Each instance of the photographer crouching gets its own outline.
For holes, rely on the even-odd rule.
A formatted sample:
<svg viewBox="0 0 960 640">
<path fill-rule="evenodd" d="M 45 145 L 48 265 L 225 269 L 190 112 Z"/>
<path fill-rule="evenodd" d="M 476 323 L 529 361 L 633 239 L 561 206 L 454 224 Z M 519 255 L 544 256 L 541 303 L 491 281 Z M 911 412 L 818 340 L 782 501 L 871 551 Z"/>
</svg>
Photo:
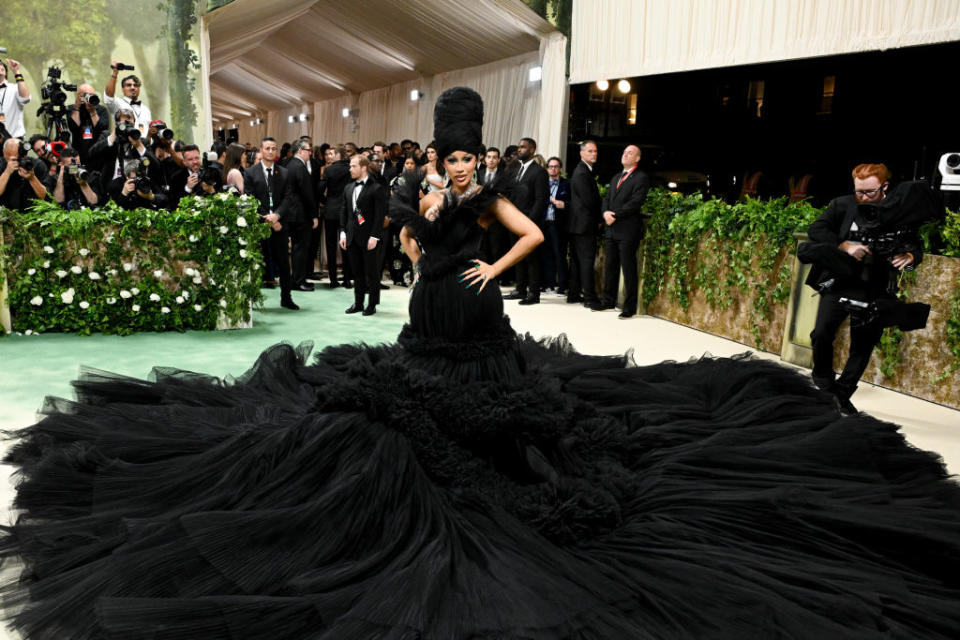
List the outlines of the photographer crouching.
<svg viewBox="0 0 960 640">
<path fill-rule="evenodd" d="M 141 160 L 145 172 L 150 181 L 151 193 L 164 194 L 162 187 L 164 182 L 159 161 L 145 145 L 143 136 L 135 123 L 135 117 L 132 111 L 120 108 L 115 115 L 115 130 L 103 133 L 90 150 L 90 165 L 94 168 L 102 168 L 102 191 L 112 195 L 111 182 L 118 178 L 125 177 L 124 162 L 132 158 Z M 165 194 L 162 202 L 166 205 L 167 199 Z"/>
<path fill-rule="evenodd" d="M 921 224 L 942 212 L 942 205 L 925 183 L 907 182 L 890 191 L 890 172 L 884 164 L 860 164 L 852 170 L 854 194 L 835 198 L 808 230 L 810 241 L 798 247 L 799 260 L 814 265 L 805 283 L 819 291 L 821 296 L 814 330 L 811 334 L 813 354 L 813 381 L 819 388 L 834 395 L 842 414 L 851 415 L 857 412 L 850 399 L 886 326 L 898 326 L 905 331 L 924 328 L 930 306 L 919 303 L 906 304 L 896 299 L 901 271 L 916 269 L 923 257 L 918 230 Z M 849 315 L 850 319 L 850 354 L 838 379 L 833 368 L 833 345 L 837 329 Z"/>
<path fill-rule="evenodd" d="M 167 207 L 168 202 L 167 194 L 157 191 L 156 184 L 150 179 L 149 168 L 152 163 L 150 157 L 129 157 L 124 162 L 122 176 L 114 179 L 109 183 L 107 191 L 109 196 L 124 209 L 131 210 L 139 208 L 159 209 Z"/>
<path fill-rule="evenodd" d="M 66 147 L 59 154 L 59 165 L 55 174 L 47 178 L 44 183 L 48 191 L 52 193 L 54 200 L 66 209 L 71 210 L 96 206 L 100 201 L 100 196 L 98 192 L 99 174 L 92 172 L 81 164 L 78 151 L 71 147 Z"/>
</svg>

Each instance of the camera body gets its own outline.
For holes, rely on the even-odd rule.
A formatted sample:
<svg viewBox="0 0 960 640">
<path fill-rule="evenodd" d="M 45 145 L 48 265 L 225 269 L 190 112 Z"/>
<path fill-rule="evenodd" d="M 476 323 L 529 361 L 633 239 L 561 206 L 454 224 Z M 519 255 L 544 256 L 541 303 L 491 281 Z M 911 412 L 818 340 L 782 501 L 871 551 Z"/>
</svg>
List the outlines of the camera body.
<svg viewBox="0 0 960 640">
<path fill-rule="evenodd" d="M 150 162 L 149 158 L 142 158 L 139 163 L 134 181 L 135 188 L 138 192 L 145 193 L 150 193 L 152 190 L 152 184 L 148 172 Z"/>
<path fill-rule="evenodd" d="M 44 103 L 49 103 L 50 108 L 48 112 L 52 114 L 63 111 L 63 106 L 67 100 L 66 91 L 77 91 L 77 85 L 65 83 L 61 81 L 62 72 L 59 67 L 53 66 L 48 68 L 48 83 L 41 88 L 41 95 Z M 42 109 L 49 105 L 45 104 L 40 108 Z"/>
<path fill-rule="evenodd" d="M 203 165 L 200 174 L 200 178 L 201 182 L 214 186 L 218 185 L 221 181 L 223 165 L 217 161 L 218 155 L 214 152 L 210 151 L 205 153 L 203 159 Z"/>
<path fill-rule="evenodd" d="M 174 131 L 168 127 L 164 121 L 156 120 L 150 123 L 150 126 L 156 128 L 155 139 L 159 140 L 172 141 L 174 137 Z"/>
<path fill-rule="evenodd" d="M 942 179 L 940 187 L 942 191 L 960 191 L 960 153 L 954 152 L 943 154 L 939 161 L 938 168 Z"/>
<path fill-rule="evenodd" d="M 30 144 L 25 141 L 21 141 L 18 147 L 18 161 L 20 168 L 21 168 L 27 171 L 33 171 L 36 164 L 36 160 L 28 155 L 31 148 Z"/>
<path fill-rule="evenodd" d="M 122 71 L 127 70 L 132 71 L 136 68 L 132 65 L 128 65 L 121 63 L 117 62 L 115 67 L 117 71 Z"/>
<path fill-rule="evenodd" d="M 141 137 L 141 133 L 139 129 L 135 124 L 124 121 L 120 121 L 116 127 L 116 134 L 118 137 L 127 139 L 133 141 L 139 140 Z"/>
<path fill-rule="evenodd" d="M 80 100 L 84 103 L 89 104 L 95 107 L 100 104 L 100 100 L 99 96 L 95 93 L 85 93 L 80 95 Z"/>
</svg>

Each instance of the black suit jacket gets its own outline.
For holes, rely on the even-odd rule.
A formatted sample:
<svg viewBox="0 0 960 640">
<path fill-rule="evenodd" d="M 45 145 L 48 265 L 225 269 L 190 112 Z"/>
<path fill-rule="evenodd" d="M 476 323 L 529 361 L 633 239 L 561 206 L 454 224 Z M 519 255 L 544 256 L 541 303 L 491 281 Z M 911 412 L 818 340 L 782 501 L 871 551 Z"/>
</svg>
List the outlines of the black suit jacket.
<svg viewBox="0 0 960 640">
<path fill-rule="evenodd" d="M 272 192 L 273 200 L 273 212 L 278 214 L 280 221 L 286 229 L 294 219 L 295 214 L 290 211 L 290 202 L 294 199 L 291 192 L 292 185 L 288 177 L 287 170 L 275 163 L 273 167 L 274 171 Z M 244 187 L 245 193 L 257 198 L 260 204 L 258 212 L 261 217 L 271 212 L 270 203 L 270 191 L 267 184 L 262 163 L 258 163 L 244 170 Z"/>
<path fill-rule="evenodd" d="M 606 227 L 606 237 L 619 240 L 638 239 L 643 235 L 643 215 L 642 208 L 649 190 L 650 183 L 647 175 L 639 169 L 634 169 L 617 189 L 617 185 L 625 171 L 618 172 L 612 179 L 602 205 L 602 212 L 613 211 L 616 216 L 616 222 Z"/>
<path fill-rule="evenodd" d="M 582 160 L 575 168 L 570 181 L 571 189 L 571 199 L 567 209 L 568 231 L 573 234 L 596 234 L 599 225 L 602 221 L 601 209 L 602 201 L 593 172 Z"/>
<path fill-rule="evenodd" d="M 304 162 L 295 157 L 286 166 L 288 180 L 290 184 L 291 204 L 289 209 L 297 222 L 308 222 L 319 217 L 318 207 L 316 197 L 315 185 L 313 178 Z"/>
<path fill-rule="evenodd" d="M 338 161 L 326 167 L 323 178 L 326 202 L 325 219 L 340 221 L 344 207 L 344 190 L 350 180 L 348 161 Z"/>
<path fill-rule="evenodd" d="M 344 203 L 343 212 L 340 217 L 340 230 L 346 234 L 347 244 L 360 243 L 365 249 L 368 238 L 372 237 L 380 240 L 384 221 L 387 212 L 388 194 L 388 189 L 374 179 L 372 175 L 368 175 L 367 179 L 358 197 L 356 210 L 353 205 L 353 193 L 357 187 L 355 182 L 350 182 L 344 190 Z M 360 221 L 361 215 L 363 219 L 362 225 Z"/>
<path fill-rule="evenodd" d="M 388 186 L 392 179 L 402 172 L 403 161 L 398 161 L 396 162 L 384 162 L 382 165 L 381 174 Z"/>
<path fill-rule="evenodd" d="M 547 206 L 549 202 L 549 176 L 546 170 L 533 160 L 528 167 L 519 182 L 521 188 L 518 190 L 518 194 L 514 203 L 517 208 L 537 224 L 541 224 L 544 220 Z"/>
</svg>

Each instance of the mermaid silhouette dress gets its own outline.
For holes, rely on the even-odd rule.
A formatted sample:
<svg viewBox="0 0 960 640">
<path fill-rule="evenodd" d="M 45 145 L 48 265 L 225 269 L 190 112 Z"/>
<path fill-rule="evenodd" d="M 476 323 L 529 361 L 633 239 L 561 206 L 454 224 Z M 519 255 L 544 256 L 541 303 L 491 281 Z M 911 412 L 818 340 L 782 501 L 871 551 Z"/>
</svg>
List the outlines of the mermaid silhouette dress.
<svg viewBox="0 0 960 640">
<path fill-rule="evenodd" d="M 310 345 L 272 347 L 237 380 L 157 367 L 146 382 L 87 369 L 75 384 L 77 400 L 47 399 L 42 422 L 19 432 L 7 460 L 19 467 L 18 521 L 4 530 L 0 553 L 23 561 L 22 576 L 4 587 L 7 622 L 29 638 L 203 639 L 453 639 L 956 638 L 960 633 L 960 493 L 935 455 L 907 446 L 897 427 L 863 415 L 842 419 L 826 396 L 788 368 L 742 356 L 635 367 L 629 358 L 579 355 L 563 337 L 540 341 L 512 332 L 497 287 L 465 289 L 458 277 L 477 256 L 478 217 L 497 193 L 491 189 L 461 203 L 449 202 L 436 221 L 408 220 L 423 247 L 421 277 L 410 299 L 410 321 L 395 344 L 329 346 L 309 362 Z"/>
</svg>

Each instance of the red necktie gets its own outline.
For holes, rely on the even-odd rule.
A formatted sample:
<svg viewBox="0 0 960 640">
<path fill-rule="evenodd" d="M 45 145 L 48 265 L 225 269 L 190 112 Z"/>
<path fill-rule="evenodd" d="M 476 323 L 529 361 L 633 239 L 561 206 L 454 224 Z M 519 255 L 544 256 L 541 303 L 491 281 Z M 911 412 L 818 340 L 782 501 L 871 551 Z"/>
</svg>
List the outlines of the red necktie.
<svg viewBox="0 0 960 640">
<path fill-rule="evenodd" d="M 619 179 L 616 189 L 619 190 L 619 189 L 623 182 L 627 179 L 634 169 L 632 169 L 628 171 Z"/>
</svg>

